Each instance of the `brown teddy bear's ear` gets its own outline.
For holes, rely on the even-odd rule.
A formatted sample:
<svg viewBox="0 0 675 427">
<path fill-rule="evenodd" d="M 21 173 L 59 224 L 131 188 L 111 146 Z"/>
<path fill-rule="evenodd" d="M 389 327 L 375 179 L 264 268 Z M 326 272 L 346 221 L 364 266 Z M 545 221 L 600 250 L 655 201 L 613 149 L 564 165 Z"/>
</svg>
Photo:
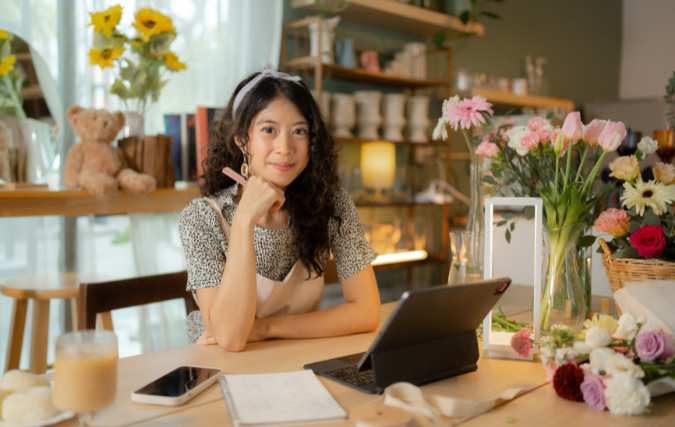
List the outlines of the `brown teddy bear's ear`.
<svg viewBox="0 0 675 427">
<path fill-rule="evenodd" d="M 113 114 L 116 119 L 118 123 L 119 129 L 122 129 L 124 126 L 125 122 L 125 118 L 124 114 L 120 111 L 117 111 L 113 113 Z"/>
<path fill-rule="evenodd" d="M 77 122 L 77 118 L 79 114 L 86 110 L 82 107 L 77 105 L 72 105 L 67 111 L 67 119 L 72 126 L 75 127 Z"/>
</svg>

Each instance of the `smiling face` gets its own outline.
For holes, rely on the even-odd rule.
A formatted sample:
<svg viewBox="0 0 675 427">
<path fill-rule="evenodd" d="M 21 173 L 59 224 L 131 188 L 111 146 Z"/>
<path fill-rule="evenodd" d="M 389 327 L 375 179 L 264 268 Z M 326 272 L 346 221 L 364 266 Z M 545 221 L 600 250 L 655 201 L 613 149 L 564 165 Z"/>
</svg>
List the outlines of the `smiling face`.
<svg viewBox="0 0 675 427">
<path fill-rule="evenodd" d="M 263 177 L 283 190 L 298 177 L 307 166 L 309 159 L 309 125 L 306 119 L 292 102 L 283 97 L 278 97 L 256 115 L 252 121 L 249 130 L 248 152 L 249 158 L 250 174 Z M 237 144 L 241 147 L 242 145 L 239 138 L 235 137 Z"/>
</svg>

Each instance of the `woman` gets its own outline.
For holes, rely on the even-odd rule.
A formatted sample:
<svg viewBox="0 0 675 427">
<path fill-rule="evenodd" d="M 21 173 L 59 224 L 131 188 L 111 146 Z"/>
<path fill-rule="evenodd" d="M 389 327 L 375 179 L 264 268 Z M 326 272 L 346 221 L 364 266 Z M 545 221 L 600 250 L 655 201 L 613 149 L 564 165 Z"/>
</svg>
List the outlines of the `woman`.
<svg viewBox="0 0 675 427">
<path fill-rule="evenodd" d="M 371 263 L 377 255 L 366 242 L 355 206 L 348 193 L 340 189 L 335 144 L 327 130 L 318 106 L 305 84 L 299 78 L 275 71 L 269 64 L 263 62 L 264 72 L 251 75 L 239 84 L 214 129 L 206 161 L 202 189 L 203 199 L 196 199 L 180 214 L 179 231 L 186 257 L 188 274 L 187 290 L 195 292 L 200 309 L 188 315 L 187 330 L 191 341 L 202 345 L 217 344 L 229 351 L 241 351 L 247 343 L 273 338 L 320 338 L 372 331 L 379 325 L 380 299 Z M 332 251 L 346 303 L 316 312 L 323 294 L 323 271 Z M 221 172 L 226 167 L 241 171 L 249 180 L 244 188 Z"/>
</svg>

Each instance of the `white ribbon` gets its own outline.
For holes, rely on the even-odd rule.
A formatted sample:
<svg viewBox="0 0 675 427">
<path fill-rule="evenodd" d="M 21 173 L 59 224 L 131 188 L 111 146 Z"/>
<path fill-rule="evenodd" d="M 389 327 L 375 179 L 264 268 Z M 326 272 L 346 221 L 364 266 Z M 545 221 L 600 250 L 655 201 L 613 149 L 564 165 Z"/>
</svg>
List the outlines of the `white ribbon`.
<svg viewBox="0 0 675 427">
<path fill-rule="evenodd" d="M 420 388 L 409 383 L 402 382 L 393 384 L 385 389 L 384 396 L 384 404 L 401 408 L 411 413 L 413 417 L 412 427 L 447 427 L 440 415 L 448 417 L 473 417 L 487 412 L 496 407 L 521 395 L 525 392 L 522 388 L 508 389 L 496 398 L 483 400 L 454 398 L 436 395 L 425 395 Z"/>
<path fill-rule="evenodd" d="M 240 104 L 244 97 L 258 82 L 264 78 L 272 78 L 300 82 L 302 77 L 298 76 L 290 76 L 290 75 L 276 70 L 270 63 L 263 59 L 261 59 L 261 64 L 263 68 L 262 72 L 243 87 L 236 96 L 233 104 L 232 113 L 232 119 L 234 120 L 236 116 L 236 112 Z"/>
</svg>

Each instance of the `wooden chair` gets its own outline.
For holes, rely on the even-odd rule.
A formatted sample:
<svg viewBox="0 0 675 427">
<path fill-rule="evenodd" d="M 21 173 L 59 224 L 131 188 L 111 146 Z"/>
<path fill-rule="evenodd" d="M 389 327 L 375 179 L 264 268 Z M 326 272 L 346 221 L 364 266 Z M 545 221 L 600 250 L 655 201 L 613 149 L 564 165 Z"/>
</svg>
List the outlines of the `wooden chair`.
<svg viewBox="0 0 675 427">
<path fill-rule="evenodd" d="M 61 273 L 28 275 L 10 278 L 0 283 L 0 292 L 4 295 L 13 299 L 13 307 L 5 367 L 5 371 L 19 368 L 20 359 L 22 350 L 28 303 L 32 299 L 33 309 L 30 354 L 30 373 L 45 374 L 47 367 L 47 360 L 50 300 L 55 299 L 72 299 L 73 326 L 77 323 L 76 312 L 79 283 L 86 281 L 96 281 L 109 279 L 107 275 L 91 273 L 65 272 Z"/>
<path fill-rule="evenodd" d="M 98 313 L 103 316 L 102 328 L 112 330 L 112 324 L 109 313 L 113 310 L 142 305 L 182 298 L 184 299 L 187 314 L 198 309 L 197 305 L 191 293 L 186 291 L 187 277 L 187 271 L 180 272 L 95 283 L 81 283 L 79 290 L 79 303 L 78 330 L 95 328 Z"/>
<path fill-rule="evenodd" d="M 339 281 L 335 262 L 331 255 L 331 258 L 327 262 L 326 266 L 324 270 L 324 284 L 328 284 L 340 282 Z"/>
</svg>

